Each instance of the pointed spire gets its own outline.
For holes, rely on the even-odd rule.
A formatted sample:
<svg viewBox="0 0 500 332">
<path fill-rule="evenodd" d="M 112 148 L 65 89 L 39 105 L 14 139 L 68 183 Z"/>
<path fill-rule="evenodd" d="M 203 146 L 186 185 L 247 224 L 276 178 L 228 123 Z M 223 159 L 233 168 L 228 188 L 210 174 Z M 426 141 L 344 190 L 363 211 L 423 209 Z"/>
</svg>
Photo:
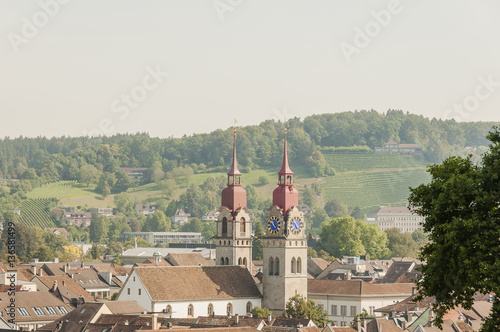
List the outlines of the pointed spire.
<svg viewBox="0 0 500 332">
<path fill-rule="evenodd" d="M 289 166 L 288 160 L 287 145 L 287 140 L 286 138 L 287 130 L 285 127 L 284 132 L 284 147 L 283 162 L 282 167 L 278 174 L 282 175 L 283 174 L 293 174 Z"/>
<path fill-rule="evenodd" d="M 241 175 L 240 171 L 239 171 L 237 166 L 236 151 L 236 130 L 234 130 L 234 136 L 233 151 L 233 155 L 231 168 L 229 172 L 228 171 L 228 175 Z"/>
</svg>

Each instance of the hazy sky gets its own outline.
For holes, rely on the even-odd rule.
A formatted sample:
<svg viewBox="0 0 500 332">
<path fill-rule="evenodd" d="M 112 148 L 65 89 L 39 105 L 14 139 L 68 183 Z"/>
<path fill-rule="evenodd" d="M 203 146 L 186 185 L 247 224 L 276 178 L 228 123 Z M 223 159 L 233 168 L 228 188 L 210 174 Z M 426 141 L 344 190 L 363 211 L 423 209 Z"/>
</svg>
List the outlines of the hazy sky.
<svg viewBox="0 0 500 332">
<path fill-rule="evenodd" d="M 398 109 L 437 118 L 455 118 L 459 121 L 500 121 L 500 5 L 500 1 L 460 0 L 377 1 L 297 0 L 134 0 L 0 0 L 0 136 L 80 136 L 88 133 L 147 132 L 154 136 L 166 137 L 225 129 L 237 118 L 241 126 L 257 124 L 267 119 L 278 119 L 371 108 L 383 113 L 388 109 Z"/>
</svg>

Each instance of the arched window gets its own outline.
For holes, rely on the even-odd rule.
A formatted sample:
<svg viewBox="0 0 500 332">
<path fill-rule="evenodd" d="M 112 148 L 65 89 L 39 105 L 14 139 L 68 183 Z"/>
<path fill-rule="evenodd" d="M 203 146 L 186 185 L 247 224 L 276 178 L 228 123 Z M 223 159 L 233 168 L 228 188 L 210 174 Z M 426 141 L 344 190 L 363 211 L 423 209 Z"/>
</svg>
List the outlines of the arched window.
<svg viewBox="0 0 500 332">
<path fill-rule="evenodd" d="M 221 257 L 221 261 L 220 265 L 224 265 L 224 257 Z"/>
<path fill-rule="evenodd" d="M 222 236 L 226 236 L 227 234 L 227 226 L 228 224 L 227 219 L 228 218 L 224 217 L 222 223 Z"/>
<path fill-rule="evenodd" d="M 291 273 L 296 273 L 296 260 L 294 256 L 291 261 Z"/>
<path fill-rule="evenodd" d="M 187 313 L 188 317 L 194 317 L 194 308 L 192 304 L 190 304 L 188 305 L 188 309 Z"/>
<path fill-rule="evenodd" d="M 297 273 L 302 273 L 301 270 L 301 262 L 302 264 L 301 259 L 300 257 L 298 258 L 297 259 L 297 267 L 296 269 Z"/>
<path fill-rule="evenodd" d="M 211 302 L 208 306 L 207 311 L 207 313 L 209 316 L 214 315 L 214 308 L 212 303 Z"/>
<path fill-rule="evenodd" d="M 246 225 L 245 218 L 241 218 L 240 225 L 240 232 L 246 232 Z"/>
<path fill-rule="evenodd" d="M 272 257 L 269 260 L 269 275 L 273 275 L 274 267 L 274 261 Z"/>
<path fill-rule="evenodd" d="M 247 261 L 246 257 L 244 257 L 242 263 L 244 266 L 247 266 Z"/>
<path fill-rule="evenodd" d="M 275 273 L 273 274 L 278 275 L 280 274 L 280 262 L 278 257 L 276 257 L 275 260 Z"/>
<path fill-rule="evenodd" d="M 247 314 L 251 313 L 251 312 L 253 308 L 251 307 L 253 307 L 251 302 L 249 302 L 251 301 L 247 302 L 246 309 Z"/>
<path fill-rule="evenodd" d="M 229 265 L 229 260 L 227 256 L 225 259 L 225 265 Z"/>
<path fill-rule="evenodd" d="M 171 305 L 167 305 L 165 311 L 167 313 L 172 313 L 172 309 Z"/>
<path fill-rule="evenodd" d="M 227 314 L 228 316 L 232 316 L 233 311 L 233 307 L 231 303 L 228 303 L 227 306 Z"/>
<path fill-rule="evenodd" d="M 238 265 L 242 265 L 242 261 L 241 257 L 239 258 L 238 259 Z"/>
</svg>

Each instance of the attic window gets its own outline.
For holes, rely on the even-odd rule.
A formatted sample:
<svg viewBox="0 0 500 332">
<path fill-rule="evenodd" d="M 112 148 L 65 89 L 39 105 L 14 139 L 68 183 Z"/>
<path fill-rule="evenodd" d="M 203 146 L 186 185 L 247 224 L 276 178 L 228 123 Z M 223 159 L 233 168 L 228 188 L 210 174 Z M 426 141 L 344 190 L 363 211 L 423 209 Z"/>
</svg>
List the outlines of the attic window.
<svg viewBox="0 0 500 332">
<path fill-rule="evenodd" d="M 56 307 L 61 314 L 67 314 L 68 312 L 65 307 L 61 306 L 57 307 Z"/>
<path fill-rule="evenodd" d="M 17 309 L 21 316 L 30 316 L 28 312 L 25 308 L 17 308 Z"/>
<path fill-rule="evenodd" d="M 45 316 L 45 314 L 41 308 L 39 307 L 34 307 L 32 308 L 35 313 L 39 316 Z"/>
<path fill-rule="evenodd" d="M 44 307 L 48 314 L 51 315 L 56 315 L 56 314 L 55 310 L 51 307 Z"/>
</svg>

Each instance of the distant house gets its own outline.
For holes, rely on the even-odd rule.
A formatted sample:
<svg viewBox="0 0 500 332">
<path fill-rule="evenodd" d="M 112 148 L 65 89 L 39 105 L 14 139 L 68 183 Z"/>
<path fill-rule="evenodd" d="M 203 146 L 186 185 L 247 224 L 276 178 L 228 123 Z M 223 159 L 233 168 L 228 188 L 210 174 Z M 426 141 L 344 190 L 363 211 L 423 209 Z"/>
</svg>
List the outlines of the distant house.
<svg viewBox="0 0 500 332">
<path fill-rule="evenodd" d="M 421 155 L 422 151 L 421 147 L 417 144 L 399 144 L 396 142 L 392 140 L 391 140 L 386 143 L 385 143 L 383 147 L 375 147 L 374 151 L 375 153 L 386 154 L 392 153 L 410 155 Z"/>
<path fill-rule="evenodd" d="M 51 232 L 56 235 L 62 235 L 67 239 L 68 239 L 70 234 L 69 233 L 65 228 L 49 228 L 45 229 Z"/>
<path fill-rule="evenodd" d="M 125 242 L 132 237 L 132 238 L 136 237 L 141 238 L 150 243 L 154 245 L 160 244 L 164 244 L 173 242 L 184 243 L 197 243 L 201 242 L 202 238 L 201 233 L 191 232 L 123 232 L 122 236 Z"/>
<path fill-rule="evenodd" d="M 13 210 L 13 213 L 19 215 L 21 214 L 21 211 L 19 207 L 15 207 Z"/>
<path fill-rule="evenodd" d="M 111 208 L 90 208 L 89 211 L 90 213 L 95 214 L 106 216 L 112 216 L 113 214 L 113 209 Z"/>
<path fill-rule="evenodd" d="M 380 230 L 384 231 L 391 228 L 396 228 L 400 229 L 402 233 L 409 232 L 413 232 L 417 230 L 422 229 L 422 224 L 425 220 L 425 218 L 414 213 L 406 207 L 381 207 L 377 213 L 375 220 L 371 219 L 367 219 L 366 223 L 372 223 L 377 224 Z"/>
<path fill-rule="evenodd" d="M 142 214 L 146 216 L 155 212 L 158 208 L 156 205 L 148 204 L 136 204 L 135 209 L 136 212 Z"/>
<path fill-rule="evenodd" d="M 181 209 L 177 209 L 173 217 L 173 223 L 176 224 L 180 225 L 184 224 L 188 222 L 188 219 L 191 215 L 187 213 L 186 213 Z"/>
<path fill-rule="evenodd" d="M 202 216 L 202 221 L 204 221 L 217 220 L 220 213 L 218 210 L 214 209 L 207 212 Z"/>
<path fill-rule="evenodd" d="M 63 222 L 67 223 L 69 225 L 81 226 L 85 227 L 89 227 L 91 223 L 92 215 L 90 212 L 64 212 L 63 217 Z"/>
<path fill-rule="evenodd" d="M 126 172 L 128 176 L 132 179 L 143 179 L 146 171 L 147 171 L 147 168 L 132 168 L 122 167 L 118 169 Z"/>
</svg>

